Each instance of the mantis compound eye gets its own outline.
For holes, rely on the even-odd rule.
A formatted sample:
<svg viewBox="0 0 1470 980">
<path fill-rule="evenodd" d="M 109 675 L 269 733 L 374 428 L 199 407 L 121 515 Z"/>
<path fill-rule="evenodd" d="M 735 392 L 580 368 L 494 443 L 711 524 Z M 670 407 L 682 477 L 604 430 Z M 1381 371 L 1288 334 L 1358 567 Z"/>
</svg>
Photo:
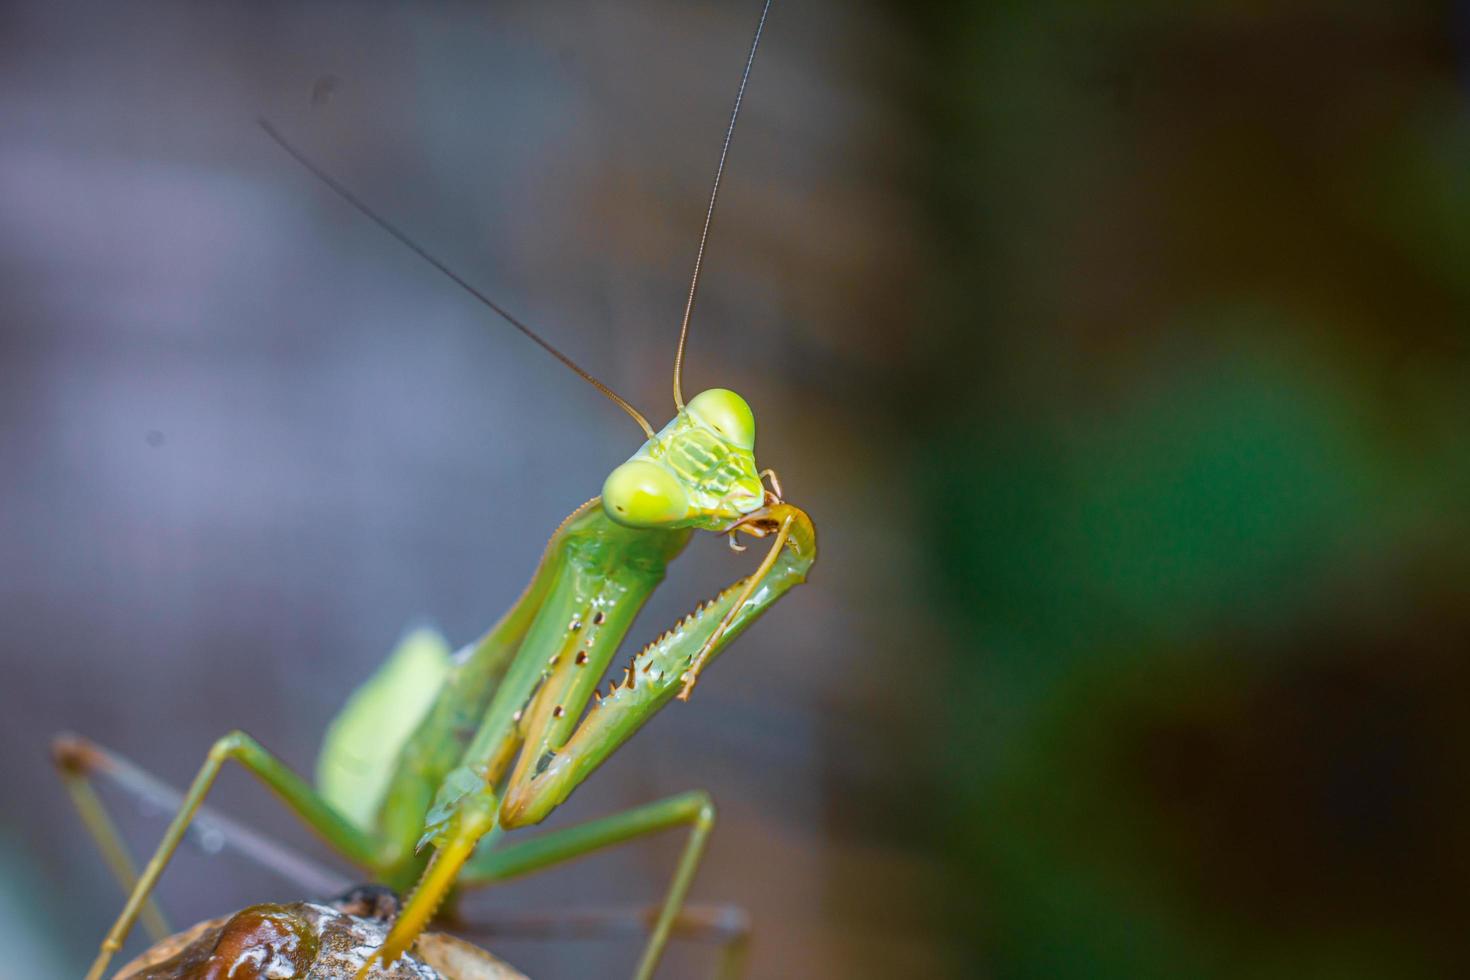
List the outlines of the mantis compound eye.
<svg viewBox="0 0 1470 980">
<path fill-rule="evenodd" d="M 647 460 L 635 459 L 622 464 L 612 471 L 605 482 L 602 494 L 603 506 L 609 517 L 620 524 L 632 527 L 651 527 L 667 525 L 687 517 L 689 509 L 687 494 L 674 475 L 661 466 Z"/>
<path fill-rule="evenodd" d="M 701 392 L 688 403 L 686 410 L 694 419 L 711 429 L 728 442 L 741 449 L 753 450 L 755 441 L 755 423 L 752 411 L 744 399 L 733 391 L 717 388 Z"/>
</svg>

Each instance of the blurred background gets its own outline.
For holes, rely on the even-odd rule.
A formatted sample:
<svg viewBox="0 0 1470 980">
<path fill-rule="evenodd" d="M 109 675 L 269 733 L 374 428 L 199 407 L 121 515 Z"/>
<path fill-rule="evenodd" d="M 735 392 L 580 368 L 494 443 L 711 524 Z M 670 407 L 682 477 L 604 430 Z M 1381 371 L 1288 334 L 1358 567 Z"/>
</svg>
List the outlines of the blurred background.
<svg viewBox="0 0 1470 980">
<path fill-rule="evenodd" d="M 759 419 L 759 455 L 818 524 L 823 555 L 811 578 L 552 817 L 557 826 L 700 785 L 714 792 L 722 815 L 693 897 L 745 906 L 756 923 L 755 977 L 1440 977 L 1470 974 L 1462 930 L 1470 899 L 1470 660 L 1470 6 L 1442 3 L 807 3 L 775 4 L 736 135 L 695 316 L 685 390 L 728 385 L 749 397 Z M 410 626 L 431 623 L 459 644 L 480 633 L 517 594 L 550 532 L 640 441 L 626 417 L 313 181 L 253 125 L 264 114 L 359 193 L 652 416 L 666 418 L 673 342 L 721 135 L 758 3 L 115 4 L 11 2 L 0 8 L 0 938 L 19 977 L 78 975 L 121 901 L 47 762 L 53 732 L 82 731 L 177 784 L 190 779 L 214 737 L 240 726 L 306 773 L 327 720 Z M 470 910 L 644 903 L 660 893 L 680 841 L 634 845 L 473 898 Z M 179 923 L 291 894 L 268 872 L 191 847 L 163 880 L 160 899 Z M 754 562 L 698 540 L 634 629 L 646 638 Z M 494 948 L 536 977 L 623 975 L 635 944 L 506 942 Z M 215 805 L 316 855 L 323 850 L 238 770 L 221 778 Z M 137 850 L 152 849 L 165 820 L 110 795 Z M 662 975 L 704 976 L 711 951 L 683 944 Z"/>
</svg>

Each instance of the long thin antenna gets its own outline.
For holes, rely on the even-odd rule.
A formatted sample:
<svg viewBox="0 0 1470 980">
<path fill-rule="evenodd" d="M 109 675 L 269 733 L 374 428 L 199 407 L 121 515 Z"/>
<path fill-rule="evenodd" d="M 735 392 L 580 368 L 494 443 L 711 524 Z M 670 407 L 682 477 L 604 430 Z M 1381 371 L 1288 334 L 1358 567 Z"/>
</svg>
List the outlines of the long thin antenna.
<svg viewBox="0 0 1470 980">
<path fill-rule="evenodd" d="M 286 139 L 268 120 L 262 117 L 257 121 L 267 135 L 308 171 L 354 208 L 379 226 L 421 258 L 554 357 L 616 404 L 637 422 L 649 439 L 655 434 L 647 419 L 625 400 L 536 333 L 524 323 L 500 306 L 357 197 L 353 192 L 315 163 Z"/>
<path fill-rule="evenodd" d="M 674 367 L 673 390 L 676 407 L 681 412 L 684 407 L 681 388 L 682 362 L 703 259 L 719 188 L 731 140 L 761 35 L 772 0 L 765 0 L 743 72 L 722 147 L 701 235 L 681 326 Z"/>
</svg>

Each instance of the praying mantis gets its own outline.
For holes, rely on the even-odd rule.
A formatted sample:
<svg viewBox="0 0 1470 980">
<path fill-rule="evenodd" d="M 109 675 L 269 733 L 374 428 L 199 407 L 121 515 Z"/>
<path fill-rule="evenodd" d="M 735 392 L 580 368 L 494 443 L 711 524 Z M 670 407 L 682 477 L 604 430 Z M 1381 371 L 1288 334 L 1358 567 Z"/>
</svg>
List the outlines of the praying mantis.
<svg viewBox="0 0 1470 980">
<path fill-rule="evenodd" d="M 363 963 L 359 978 L 403 955 L 446 903 L 465 890 L 487 886 L 664 829 L 686 828 L 687 838 L 633 975 L 641 980 L 653 976 L 716 820 L 708 794 L 690 792 L 523 841 L 506 834 L 542 822 L 629 737 L 672 700 L 687 701 L 707 666 L 792 587 L 803 582 L 816 557 L 815 529 L 805 512 L 786 501 L 775 471 L 756 468 L 754 414 L 741 396 L 717 387 L 685 401 L 680 386 L 685 346 L 721 177 L 770 2 L 765 0 L 720 152 L 675 350 L 673 388 L 676 415 L 659 432 L 632 406 L 384 219 L 262 121 L 265 132 L 334 192 L 608 397 L 639 424 L 647 440 L 605 479 L 600 495 L 577 507 L 555 530 L 524 592 L 485 634 L 453 656 L 407 642 L 347 703 L 325 738 L 314 787 L 240 730 L 214 742 L 156 850 L 139 875 L 87 780 L 103 768 L 86 760 L 116 759 L 74 738 L 58 744 L 57 760 L 82 816 L 130 894 L 86 977 L 99 980 L 140 916 L 154 933 L 164 928 L 150 895 L 225 763 L 233 760 L 259 779 L 335 851 L 374 879 L 408 896 L 382 946 Z M 770 539 L 756 571 L 723 589 L 638 652 L 605 696 L 597 690 L 633 620 L 697 530 L 738 538 Z"/>
</svg>

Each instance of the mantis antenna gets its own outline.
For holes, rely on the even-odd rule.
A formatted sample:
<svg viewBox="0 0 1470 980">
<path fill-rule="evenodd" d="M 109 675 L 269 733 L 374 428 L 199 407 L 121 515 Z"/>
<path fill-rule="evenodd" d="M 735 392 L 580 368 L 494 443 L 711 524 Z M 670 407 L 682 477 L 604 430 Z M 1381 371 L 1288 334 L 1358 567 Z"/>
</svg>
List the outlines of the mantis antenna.
<svg viewBox="0 0 1470 980">
<path fill-rule="evenodd" d="M 359 198 L 349 189 L 319 166 L 293 145 L 264 117 L 257 120 L 266 134 L 310 173 L 332 190 L 355 209 L 375 223 L 482 304 L 491 310 L 616 404 L 637 422 L 649 439 L 656 434 L 645 417 L 625 400 L 536 333 L 528 326 L 488 297 Z"/>
<path fill-rule="evenodd" d="M 738 115 L 761 35 L 772 0 L 765 0 L 742 75 L 719 158 L 702 231 L 700 237 L 692 276 L 682 320 L 674 364 L 673 391 L 677 410 L 682 411 L 685 406 L 681 390 L 682 361 L 705 249 L 727 155 Z"/>
</svg>

